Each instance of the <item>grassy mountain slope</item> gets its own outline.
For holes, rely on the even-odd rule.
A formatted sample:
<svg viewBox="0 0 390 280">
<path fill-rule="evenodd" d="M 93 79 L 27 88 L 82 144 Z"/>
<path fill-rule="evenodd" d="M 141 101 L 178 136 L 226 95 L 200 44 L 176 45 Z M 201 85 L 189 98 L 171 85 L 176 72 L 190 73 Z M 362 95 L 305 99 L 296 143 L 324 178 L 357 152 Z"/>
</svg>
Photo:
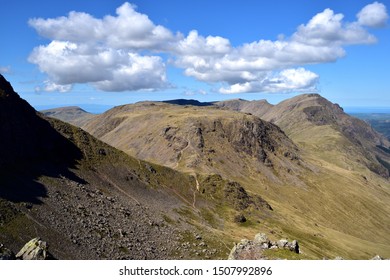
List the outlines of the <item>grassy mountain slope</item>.
<svg viewBox="0 0 390 280">
<path fill-rule="evenodd" d="M 262 109 L 263 105 L 259 105 L 260 108 L 256 108 L 256 102 L 248 112 L 276 124 L 282 128 L 286 133 L 303 151 L 307 151 L 312 154 L 317 154 L 317 158 L 347 169 L 365 167 L 382 176 L 388 178 L 390 170 L 389 171 L 390 154 L 388 150 L 390 143 L 386 138 L 377 132 L 369 125 L 363 121 L 346 114 L 340 106 L 334 104 L 317 94 L 304 94 L 284 101 L 272 107 L 266 106 L 266 110 Z M 224 104 L 225 108 L 236 110 L 237 106 L 234 102 L 229 101 Z M 250 101 L 240 101 L 244 104 Z"/>
<path fill-rule="evenodd" d="M 277 238 L 282 237 L 297 238 L 302 244 L 302 248 L 308 258 L 333 257 L 337 255 L 347 258 L 364 259 L 376 254 L 390 256 L 390 191 L 386 168 L 376 156 L 383 161 L 387 160 L 386 149 L 387 142 L 372 130 L 357 121 L 349 119 L 338 106 L 325 101 L 317 96 L 307 95 L 279 106 L 269 106 L 261 112 L 265 118 L 274 122 L 284 129 L 288 137 L 277 127 L 252 115 L 208 106 L 183 106 L 154 102 L 145 102 L 132 105 L 119 106 L 92 119 L 83 127 L 95 136 L 133 156 L 182 171 L 197 178 L 197 195 L 216 200 L 215 195 L 222 192 L 214 190 L 220 185 L 215 178 L 238 182 L 253 201 L 256 196 L 270 204 L 273 211 L 251 206 L 235 210 L 247 217 L 247 223 L 236 224 L 226 219 L 223 228 L 213 216 L 208 219 L 214 227 L 232 236 L 251 239 L 256 232 L 269 232 Z M 220 216 L 237 214 L 218 206 L 213 213 Z M 229 191 L 225 184 L 225 194 Z M 237 196 L 245 197 L 242 192 Z"/>
</svg>

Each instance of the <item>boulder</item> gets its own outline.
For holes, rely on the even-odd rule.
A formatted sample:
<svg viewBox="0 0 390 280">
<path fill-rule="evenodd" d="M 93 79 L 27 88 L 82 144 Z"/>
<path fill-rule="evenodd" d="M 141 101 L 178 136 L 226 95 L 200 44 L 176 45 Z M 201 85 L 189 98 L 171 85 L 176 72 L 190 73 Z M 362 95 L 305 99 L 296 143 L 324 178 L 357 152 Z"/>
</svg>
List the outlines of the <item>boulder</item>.
<svg viewBox="0 0 390 280">
<path fill-rule="evenodd" d="M 285 248 L 288 243 L 288 240 L 284 239 L 280 239 L 282 240 L 277 241 L 277 244 L 278 248 L 282 248 L 281 249 Z"/>
<path fill-rule="evenodd" d="M 39 237 L 33 239 L 26 243 L 22 249 L 17 253 L 16 257 L 17 259 L 28 260 L 45 260 L 50 258 L 50 254 L 48 252 L 48 246 L 46 242 L 41 240 Z"/>
<path fill-rule="evenodd" d="M 265 233 L 259 233 L 255 235 L 254 240 L 253 240 L 255 244 L 260 245 L 264 244 L 265 243 L 269 244 L 270 242 L 269 238 L 268 237 Z"/>
<path fill-rule="evenodd" d="M 299 248 L 298 242 L 295 240 L 294 240 L 290 243 L 291 242 L 286 243 L 288 244 L 286 245 L 289 250 L 299 254 L 300 251 Z"/>
</svg>

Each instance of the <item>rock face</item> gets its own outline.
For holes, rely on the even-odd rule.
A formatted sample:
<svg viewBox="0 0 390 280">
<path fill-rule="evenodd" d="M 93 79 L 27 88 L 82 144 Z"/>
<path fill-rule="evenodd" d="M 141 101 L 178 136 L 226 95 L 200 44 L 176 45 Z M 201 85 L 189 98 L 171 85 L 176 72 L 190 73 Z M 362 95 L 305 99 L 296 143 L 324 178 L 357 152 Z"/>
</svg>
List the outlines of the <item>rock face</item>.
<svg viewBox="0 0 390 280">
<path fill-rule="evenodd" d="M 17 259 L 28 260 L 43 260 L 50 259 L 50 255 L 48 252 L 48 244 L 44 241 L 43 241 L 38 237 L 31 240 L 27 243 L 24 246 L 17 254 L 16 257 Z"/>
<path fill-rule="evenodd" d="M 242 240 L 232 248 L 228 258 L 230 260 L 264 260 L 269 258 L 264 254 L 265 250 L 275 250 L 279 249 L 288 250 L 298 254 L 300 253 L 298 242 L 294 240 L 291 242 L 285 239 L 282 239 L 278 241 L 270 241 L 266 234 L 260 233 L 255 236 L 253 241 L 245 239 Z"/>
</svg>

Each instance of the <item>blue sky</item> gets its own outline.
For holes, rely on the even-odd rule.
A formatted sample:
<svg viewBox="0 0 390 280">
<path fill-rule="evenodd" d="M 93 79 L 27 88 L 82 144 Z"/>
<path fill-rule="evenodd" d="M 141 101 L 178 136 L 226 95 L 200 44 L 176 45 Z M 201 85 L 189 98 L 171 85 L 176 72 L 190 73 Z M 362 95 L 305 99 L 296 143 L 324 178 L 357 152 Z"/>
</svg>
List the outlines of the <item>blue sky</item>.
<svg viewBox="0 0 390 280">
<path fill-rule="evenodd" d="M 237 98 L 251 99 L 266 99 L 274 103 L 301 93 L 316 92 L 343 107 L 390 108 L 389 78 L 390 68 L 390 44 L 389 1 L 335 0 L 260 1 L 256 0 L 226 1 L 195 0 L 191 1 L 167 0 L 163 1 L 147 0 L 137 1 L 95 0 L 21 1 L 15 0 L 3 2 L 0 12 L 0 33 L 2 40 L 0 51 L 0 71 L 13 85 L 14 89 L 37 109 L 80 104 L 84 108 L 97 111 L 110 106 L 145 100 L 160 100 L 187 98 L 209 101 Z"/>
</svg>

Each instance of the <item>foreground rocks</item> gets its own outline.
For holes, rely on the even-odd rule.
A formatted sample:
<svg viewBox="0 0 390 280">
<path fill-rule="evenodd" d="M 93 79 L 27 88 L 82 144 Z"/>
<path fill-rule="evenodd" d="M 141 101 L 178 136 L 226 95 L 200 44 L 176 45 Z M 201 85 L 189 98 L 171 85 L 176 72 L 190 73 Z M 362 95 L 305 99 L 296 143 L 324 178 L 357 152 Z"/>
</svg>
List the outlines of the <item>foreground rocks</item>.
<svg viewBox="0 0 390 280">
<path fill-rule="evenodd" d="M 48 251 L 48 244 L 44 241 L 37 237 L 31 240 L 25 244 L 21 250 L 16 255 L 12 251 L 7 248 L 5 248 L 3 244 L 0 244 L 0 260 L 42 260 L 53 259 L 52 255 Z"/>
<path fill-rule="evenodd" d="M 48 246 L 46 242 L 42 240 L 38 237 L 31 240 L 23 246 L 23 248 L 16 254 L 16 258 L 18 259 L 27 260 L 44 260 L 49 259 L 51 258 L 49 253 L 48 252 Z"/>
<path fill-rule="evenodd" d="M 270 241 L 266 234 L 262 233 L 258 233 L 253 240 L 242 239 L 238 244 L 233 247 L 228 258 L 230 260 L 249 260 L 268 259 L 264 254 L 266 250 L 276 250 L 280 249 L 284 250 L 288 250 L 297 254 L 299 254 L 299 246 L 298 241 L 294 240 L 291 242 L 285 239 L 282 239 L 278 241 Z"/>
</svg>

